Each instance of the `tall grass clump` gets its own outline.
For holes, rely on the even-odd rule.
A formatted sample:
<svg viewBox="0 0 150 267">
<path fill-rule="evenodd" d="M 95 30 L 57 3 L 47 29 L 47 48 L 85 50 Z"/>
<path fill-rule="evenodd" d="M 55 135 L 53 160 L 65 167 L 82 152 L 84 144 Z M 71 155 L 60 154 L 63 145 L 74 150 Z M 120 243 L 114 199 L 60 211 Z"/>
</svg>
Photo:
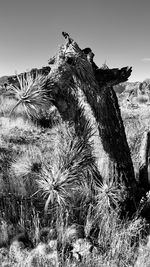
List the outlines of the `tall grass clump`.
<svg viewBox="0 0 150 267">
<path fill-rule="evenodd" d="M 137 256 L 139 243 L 144 239 L 145 230 L 146 223 L 144 219 L 140 218 L 137 212 L 132 219 L 129 219 L 128 216 L 123 218 L 120 217 L 121 211 L 120 203 L 123 201 L 123 188 L 115 186 L 116 185 L 108 186 L 105 184 L 99 188 L 95 197 L 95 205 L 91 207 L 88 214 L 86 223 L 85 227 L 86 231 L 86 235 L 88 234 L 97 247 L 99 252 L 97 259 L 97 265 L 95 260 L 95 266 L 129 266 L 133 266 Z"/>
<path fill-rule="evenodd" d="M 0 96 L 0 115 L 1 117 L 5 117 L 9 115 L 11 110 L 16 104 L 16 100 L 12 98 L 9 98 L 5 96 Z"/>
<path fill-rule="evenodd" d="M 10 173 L 11 177 L 10 182 L 11 190 L 19 194 L 17 195 L 23 195 L 27 197 L 31 197 L 31 196 L 37 189 L 36 182 L 35 184 L 36 177 L 38 174 L 42 166 L 42 156 L 41 152 L 39 148 L 33 145 L 30 145 L 26 146 L 25 151 L 14 159 L 10 167 Z"/>
</svg>

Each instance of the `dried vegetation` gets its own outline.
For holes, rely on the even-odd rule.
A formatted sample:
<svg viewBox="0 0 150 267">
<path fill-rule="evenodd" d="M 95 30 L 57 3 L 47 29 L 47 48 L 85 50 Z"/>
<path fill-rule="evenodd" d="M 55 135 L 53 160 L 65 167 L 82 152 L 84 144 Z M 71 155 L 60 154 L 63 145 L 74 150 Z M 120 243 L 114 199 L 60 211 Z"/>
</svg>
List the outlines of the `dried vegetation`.
<svg viewBox="0 0 150 267">
<path fill-rule="evenodd" d="M 13 85 L 9 88 L 7 95 L 1 94 L 0 100 L 0 198 L 0 266 L 28 267 L 57 266 L 79 267 L 102 266 L 119 267 L 132 266 L 149 266 L 149 243 L 146 238 L 149 232 L 149 223 L 141 217 L 139 209 L 132 218 L 125 217 L 121 219 L 121 204 L 125 197 L 124 185 L 113 183 L 108 184 L 101 181 L 92 149 L 94 132 L 89 120 L 83 120 L 83 109 L 78 110 L 78 122 L 82 120 L 82 129 L 78 129 L 73 123 L 63 120 L 58 111 L 53 105 L 53 99 L 49 97 L 49 93 L 46 88 L 47 77 L 41 76 L 34 77 L 30 76 L 19 78 L 19 86 Z M 123 114 L 126 130 L 131 151 L 137 148 L 137 143 L 139 139 L 139 133 L 136 137 L 137 132 L 144 133 L 145 127 L 136 116 L 135 120 L 128 112 Z M 132 135 L 128 125 L 128 119 L 134 125 Z M 59 104 L 65 108 L 65 103 L 60 100 Z"/>
</svg>

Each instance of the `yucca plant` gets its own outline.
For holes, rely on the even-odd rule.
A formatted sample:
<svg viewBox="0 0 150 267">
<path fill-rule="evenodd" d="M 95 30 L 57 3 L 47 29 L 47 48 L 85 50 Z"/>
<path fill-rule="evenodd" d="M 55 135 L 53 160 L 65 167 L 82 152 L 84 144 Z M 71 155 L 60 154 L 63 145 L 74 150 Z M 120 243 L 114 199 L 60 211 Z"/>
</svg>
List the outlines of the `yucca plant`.
<svg viewBox="0 0 150 267">
<path fill-rule="evenodd" d="M 68 168 L 60 168 L 59 170 L 58 166 L 54 166 L 50 168 L 50 167 L 45 165 L 42 170 L 41 174 L 38 180 L 37 181 L 39 189 L 39 190 L 46 199 L 45 206 L 45 211 L 49 211 L 48 210 L 50 203 L 56 207 L 56 206 L 63 210 L 68 209 L 72 206 L 72 208 L 75 204 L 75 195 L 80 193 L 78 192 L 81 191 L 82 184 L 84 184 L 83 176 L 81 179 L 81 174 L 74 173 L 74 171 Z"/>
<path fill-rule="evenodd" d="M 50 100 L 51 100 L 48 96 L 47 91 L 44 86 L 47 78 L 45 76 L 39 75 L 37 75 L 34 79 L 33 77 L 29 72 L 27 75 L 23 74 L 24 75 L 17 75 L 18 83 L 20 85 L 13 85 L 15 84 L 10 85 L 10 89 L 13 95 L 17 101 L 16 105 L 11 109 L 10 116 L 15 111 L 18 106 L 22 105 L 25 112 L 29 118 L 39 119 L 40 117 L 40 111 L 43 109 L 49 109 L 51 104 Z"/>
<path fill-rule="evenodd" d="M 91 181 L 95 174 L 95 169 L 94 160 L 92 157 L 91 152 L 88 146 L 83 140 L 81 140 L 76 137 L 74 140 L 70 140 L 68 144 L 66 142 L 65 147 L 60 142 L 54 155 L 55 159 L 54 158 L 51 162 L 47 164 L 45 159 L 44 165 L 37 181 L 38 186 L 40 191 L 46 200 L 45 205 L 45 210 L 48 211 L 50 203 L 56 207 L 69 210 L 77 209 L 81 209 L 81 201 L 83 205 L 82 207 L 84 210 L 84 202 L 88 202 L 90 197 L 90 190 L 89 186 Z M 93 177 L 91 176 L 93 171 Z"/>
</svg>

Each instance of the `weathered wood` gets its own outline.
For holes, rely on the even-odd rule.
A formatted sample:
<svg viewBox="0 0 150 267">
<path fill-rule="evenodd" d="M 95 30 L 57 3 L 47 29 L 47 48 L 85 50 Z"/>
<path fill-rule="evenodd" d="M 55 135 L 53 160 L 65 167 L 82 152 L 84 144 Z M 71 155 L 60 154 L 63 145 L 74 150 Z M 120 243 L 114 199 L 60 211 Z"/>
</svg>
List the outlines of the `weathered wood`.
<svg viewBox="0 0 150 267">
<path fill-rule="evenodd" d="M 132 71 L 132 67 L 124 67 L 120 69 L 116 68 L 110 69 L 102 69 L 100 68 L 95 71 L 95 75 L 98 82 L 100 86 L 114 86 L 120 83 L 127 81 L 129 76 L 130 76 Z"/>
<path fill-rule="evenodd" d="M 82 50 L 86 56 L 88 61 L 89 61 L 92 66 L 93 71 L 96 79 L 100 87 L 113 86 L 114 86 L 120 83 L 127 81 L 130 76 L 132 71 L 132 67 L 124 67 L 120 69 L 118 68 L 113 68 L 111 69 L 105 64 L 100 68 L 95 64 L 94 59 L 93 61 L 95 55 L 91 49 L 92 48 L 86 48 Z"/>
<path fill-rule="evenodd" d="M 148 157 L 150 146 L 150 132 L 146 132 L 148 131 L 144 132 L 141 142 L 141 144 L 139 154 L 139 182 L 140 186 L 144 188 L 146 192 L 150 190 L 150 183 L 148 175 Z"/>
<path fill-rule="evenodd" d="M 66 34 L 67 41 L 65 45 L 60 48 L 57 54 L 53 59 L 49 61 L 51 64 L 51 71 L 48 77 L 47 87 L 54 100 L 54 102 L 63 118 L 74 122 L 77 134 L 82 134 L 83 125 L 82 124 L 83 120 L 89 122 L 90 126 L 93 130 L 90 141 L 91 149 L 92 152 L 95 157 L 96 165 L 99 171 L 100 182 L 106 183 L 108 186 L 120 184 L 124 185 L 127 195 L 124 201 L 126 210 L 134 212 L 139 201 L 139 197 L 137 185 L 134 175 L 133 166 L 122 120 L 116 95 L 112 87 L 100 85 L 95 77 L 92 65 L 77 44 Z M 60 103 L 65 103 L 65 111 Z"/>
</svg>

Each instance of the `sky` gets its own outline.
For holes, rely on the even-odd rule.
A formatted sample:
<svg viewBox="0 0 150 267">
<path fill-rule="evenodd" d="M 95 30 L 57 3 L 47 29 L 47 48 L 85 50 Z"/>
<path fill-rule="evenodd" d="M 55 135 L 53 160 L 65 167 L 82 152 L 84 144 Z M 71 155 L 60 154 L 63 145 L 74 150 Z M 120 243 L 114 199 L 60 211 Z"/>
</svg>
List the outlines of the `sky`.
<svg viewBox="0 0 150 267">
<path fill-rule="evenodd" d="M 62 30 L 68 32 L 73 39 L 79 44 L 80 48 L 91 47 L 95 55 L 94 59 L 97 65 L 101 66 L 105 61 L 109 68 L 120 68 L 126 66 L 132 66 L 133 70 L 129 81 L 142 81 L 147 78 L 150 78 L 150 0 L 22 0 L 0 0 L 0 33 L 1 37 L 0 44 L 0 77 L 6 75 L 12 75 L 29 70 L 36 67 L 39 68 L 47 65 L 48 59 L 56 53 L 59 46 L 64 43 L 64 39 L 61 34 Z"/>
</svg>

